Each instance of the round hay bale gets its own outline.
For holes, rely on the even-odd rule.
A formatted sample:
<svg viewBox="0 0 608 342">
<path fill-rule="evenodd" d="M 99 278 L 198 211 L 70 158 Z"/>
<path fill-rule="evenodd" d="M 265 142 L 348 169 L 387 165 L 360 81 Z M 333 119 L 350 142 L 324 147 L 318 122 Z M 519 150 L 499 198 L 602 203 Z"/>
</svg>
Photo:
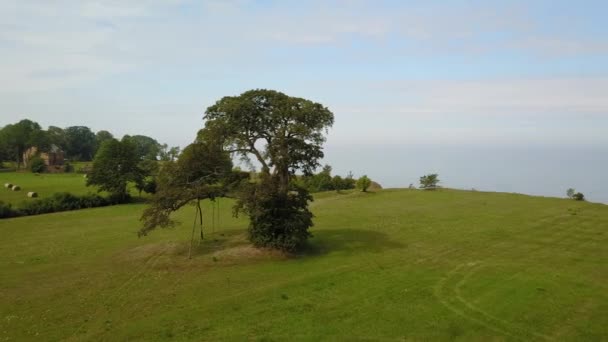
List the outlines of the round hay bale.
<svg viewBox="0 0 608 342">
<path fill-rule="evenodd" d="M 10 189 L 12 188 L 13 184 L 9 183 L 6 183 L 4 184 L 5 188 Z"/>
<path fill-rule="evenodd" d="M 36 192 L 29 192 L 28 191 L 27 196 L 31 198 L 35 198 L 39 196 L 38 195 Z"/>
<path fill-rule="evenodd" d="M 368 189 L 369 190 L 373 190 L 371 191 L 378 190 L 382 190 L 383 188 L 380 184 L 374 181 L 372 181 Z"/>
<path fill-rule="evenodd" d="M 13 185 L 11 189 L 13 190 L 11 191 L 19 191 L 22 189 L 17 185 Z"/>
</svg>

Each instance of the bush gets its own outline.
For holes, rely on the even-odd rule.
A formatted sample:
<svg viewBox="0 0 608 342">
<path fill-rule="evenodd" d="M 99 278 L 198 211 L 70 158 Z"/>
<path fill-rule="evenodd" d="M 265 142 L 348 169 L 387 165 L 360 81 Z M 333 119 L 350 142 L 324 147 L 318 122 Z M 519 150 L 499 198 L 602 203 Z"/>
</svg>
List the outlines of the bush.
<svg viewBox="0 0 608 342">
<path fill-rule="evenodd" d="M 41 214 L 90 208 L 106 206 L 114 204 L 111 199 L 107 199 L 96 194 L 89 194 L 81 196 L 77 196 L 66 192 L 56 193 L 49 197 L 30 202 L 26 202 L 17 210 L 18 216 L 36 215 Z"/>
<path fill-rule="evenodd" d="M 14 210 L 12 208 L 11 204 L 5 204 L 4 202 L 0 201 L 0 218 L 7 218 L 11 217 L 18 216 L 18 213 Z"/>
<path fill-rule="evenodd" d="M 313 224 L 312 220 L 313 215 L 308 209 L 308 203 L 312 198 L 306 189 L 292 185 L 289 193 L 285 195 L 278 192 L 277 184 L 272 179 L 263 179 L 260 184 L 248 184 L 235 208 L 237 214 L 241 210 L 248 214 L 250 218 L 250 222 L 248 234 L 251 242 L 258 247 L 267 247 L 292 252 L 303 246 L 308 238 L 312 236 L 308 230 Z"/>
<path fill-rule="evenodd" d="M 370 186 L 372 182 L 371 181 L 366 175 L 364 175 L 358 179 L 356 184 L 357 188 L 361 190 L 363 192 L 367 192 L 367 190 Z"/>
<path fill-rule="evenodd" d="M 433 190 L 437 188 L 437 184 L 441 181 L 438 178 L 438 174 L 430 174 L 420 177 L 420 186 L 422 189 Z"/>
<path fill-rule="evenodd" d="M 572 195 L 572 199 L 576 200 L 577 201 L 584 201 L 585 199 L 585 197 L 583 193 L 578 192 Z"/>
<path fill-rule="evenodd" d="M 30 160 L 29 165 L 30 170 L 34 173 L 41 173 L 45 171 L 46 169 L 46 165 L 43 159 L 37 156 L 35 157 L 34 157 Z"/>
</svg>

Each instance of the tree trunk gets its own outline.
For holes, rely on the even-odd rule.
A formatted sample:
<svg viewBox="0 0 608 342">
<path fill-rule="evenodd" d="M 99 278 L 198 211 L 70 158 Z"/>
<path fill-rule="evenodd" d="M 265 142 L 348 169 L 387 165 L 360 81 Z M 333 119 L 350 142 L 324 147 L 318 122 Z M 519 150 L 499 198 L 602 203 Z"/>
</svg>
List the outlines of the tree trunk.
<svg viewBox="0 0 608 342">
<path fill-rule="evenodd" d="M 202 240 L 204 239 L 203 230 L 203 222 L 202 209 L 200 203 L 200 199 L 197 199 L 197 207 L 199 215 L 200 229 L 200 239 Z M 200 242 L 199 243 L 200 245 Z"/>
</svg>

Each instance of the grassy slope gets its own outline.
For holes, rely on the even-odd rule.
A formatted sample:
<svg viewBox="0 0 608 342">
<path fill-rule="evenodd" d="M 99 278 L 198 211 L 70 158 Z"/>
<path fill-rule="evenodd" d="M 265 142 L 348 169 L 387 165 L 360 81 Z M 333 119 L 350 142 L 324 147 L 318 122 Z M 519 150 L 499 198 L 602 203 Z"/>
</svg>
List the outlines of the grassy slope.
<svg viewBox="0 0 608 342">
<path fill-rule="evenodd" d="M 376 193 L 322 194 L 312 207 L 317 217 L 310 249 L 299 257 L 289 258 L 248 248 L 244 238 L 245 219 L 231 219 L 227 200 L 222 201 L 221 231 L 201 245 L 193 261 L 186 258 L 192 207 L 176 215 L 187 223 L 173 230 L 158 231 L 140 240 L 135 236 L 142 205 L 129 205 L 6 220 L 0 220 L 0 340 L 57 339 L 78 340 L 220 340 L 247 339 L 292 340 L 413 339 L 598 340 L 608 338 L 608 248 L 608 206 L 518 195 L 474 192 L 388 190 Z"/>
<path fill-rule="evenodd" d="M 11 204 L 18 207 L 22 202 L 35 200 L 35 198 L 28 198 L 27 193 L 31 191 L 37 192 L 40 198 L 48 197 L 57 192 L 68 192 L 76 195 L 80 195 L 90 193 L 97 193 L 97 186 L 86 187 L 86 179 L 83 174 L 73 173 L 44 173 L 39 175 L 29 172 L 2 172 L 0 175 L 0 201 Z M 21 191 L 14 191 L 4 188 L 4 183 L 10 183 L 21 187 Z M 132 196 L 138 196 L 137 190 L 130 184 L 129 188 Z M 107 194 L 103 191 L 102 196 Z M 141 196 L 146 197 L 145 193 Z"/>
</svg>

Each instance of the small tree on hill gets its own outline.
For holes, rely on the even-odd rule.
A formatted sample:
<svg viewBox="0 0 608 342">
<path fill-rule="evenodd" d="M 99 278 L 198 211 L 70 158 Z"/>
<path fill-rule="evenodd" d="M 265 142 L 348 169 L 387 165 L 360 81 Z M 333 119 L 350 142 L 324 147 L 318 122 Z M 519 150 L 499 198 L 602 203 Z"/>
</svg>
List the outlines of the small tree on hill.
<svg viewBox="0 0 608 342">
<path fill-rule="evenodd" d="M 371 179 L 366 175 L 364 175 L 358 179 L 356 184 L 357 188 L 361 190 L 363 192 L 367 192 L 368 189 L 371 185 Z"/>
<path fill-rule="evenodd" d="M 119 141 L 115 139 L 111 139 L 104 142 L 97 152 L 93 161 L 93 168 L 87 178 L 87 186 L 94 185 L 99 186 L 99 191 L 108 191 L 119 202 L 125 202 L 128 198 L 127 186 L 128 182 L 133 182 L 137 183 L 141 182 L 142 175 L 142 171 L 138 166 L 138 160 L 134 145 L 128 140 Z"/>
<path fill-rule="evenodd" d="M 440 181 L 438 178 L 438 174 L 430 174 L 420 177 L 420 187 L 423 189 L 435 189 Z"/>
<path fill-rule="evenodd" d="M 567 191 L 567 197 L 572 199 L 576 192 L 576 190 L 572 188 L 569 188 Z"/>
</svg>

